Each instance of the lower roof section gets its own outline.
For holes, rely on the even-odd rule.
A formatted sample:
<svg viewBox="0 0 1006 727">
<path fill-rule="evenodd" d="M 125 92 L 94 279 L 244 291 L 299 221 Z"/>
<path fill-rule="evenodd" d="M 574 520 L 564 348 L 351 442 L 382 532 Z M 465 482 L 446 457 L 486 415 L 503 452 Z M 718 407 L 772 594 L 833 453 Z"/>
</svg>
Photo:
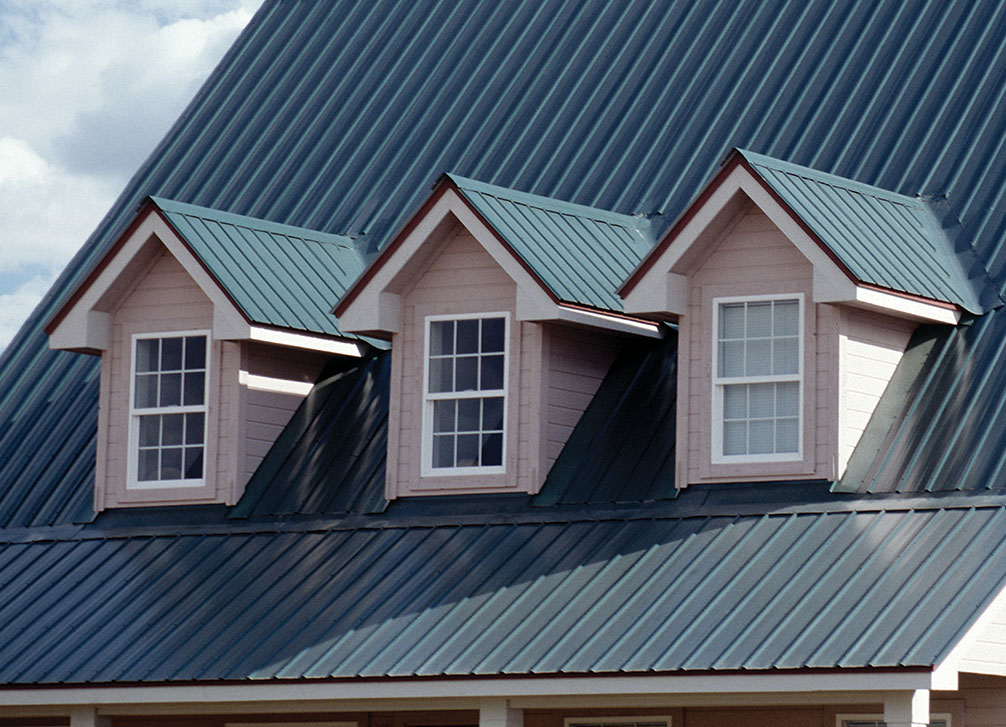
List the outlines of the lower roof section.
<svg viewBox="0 0 1006 727">
<path fill-rule="evenodd" d="M 116 535 L 91 531 L 66 539 L 10 541 L 0 551 L 0 681 L 8 685 L 167 682 L 321 678 L 512 675 L 631 674 L 799 669 L 928 668 L 938 665 L 1006 582 L 1006 506 L 702 516 L 672 515 L 687 493 L 668 505 L 591 517 L 585 510 L 518 511 L 487 523 L 457 515 L 396 515 L 393 507 L 369 525 L 362 516 L 326 525 L 288 524 L 242 529 L 207 526 L 161 535 L 142 529 Z"/>
</svg>

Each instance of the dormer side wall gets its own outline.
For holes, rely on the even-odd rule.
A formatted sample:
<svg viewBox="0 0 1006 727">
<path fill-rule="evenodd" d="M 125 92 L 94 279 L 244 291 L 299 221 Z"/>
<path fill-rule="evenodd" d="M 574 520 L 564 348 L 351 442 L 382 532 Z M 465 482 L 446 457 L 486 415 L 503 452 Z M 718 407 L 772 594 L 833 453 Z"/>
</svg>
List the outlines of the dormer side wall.
<svg viewBox="0 0 1006 727">
<path fill-rule="evenodd" d="M 835 434 L 825 413 L 837 406 L 835 354 L 827 344 L 828 334 L 819 340 L 819 332 L 835 331 L 837 313 L 832 306 L 813 304 L 813 267 L 763 212 L 750 202 L 688 270 L 688 305 L 679 352 L 679 401 L 688 403 L 678 408 L 678 429 L 687 433 L 687 444 L 679 447 L 678 482 L 683 485 L 710 482 L 759 481 L 769 479 L 831 478 L 835 472 L 834 449 Z M 803 329 L 801 427 L 801 456 L 798 461 L 726 463 L 713 463 L 713 326 L 716 299 L 781 295 L 802 297 Z"/>
</svg>

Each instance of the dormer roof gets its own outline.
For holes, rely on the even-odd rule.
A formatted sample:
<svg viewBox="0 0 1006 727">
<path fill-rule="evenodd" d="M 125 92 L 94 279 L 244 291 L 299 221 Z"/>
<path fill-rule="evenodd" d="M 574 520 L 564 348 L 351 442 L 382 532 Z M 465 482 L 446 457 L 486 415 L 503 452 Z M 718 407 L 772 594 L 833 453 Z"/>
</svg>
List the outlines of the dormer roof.
<svg viewBox="0 0 1006 727">
<path fill-rule="evenodd" d="M 334 345 L 326 340 L 359 340 L 359 336 L 344 333 L 328 310 L 364 268 L 364 258 L 351 239 L 157 197 L 149 197 L 132 224 L 46 326 L 53 347 L 86 350 L 102 349 L 104 315 L 159 243 L 177 259 L 214 304 L 214 338 L 260 340 L 357 355 L 357 344 Z"/>
<path fill-rule="evenodd" d="M 449 173 L 448 178 L 462 195 L 543 284 L 556 300 L 606 311 L 623 312 L 624 307 L 616 292 L 619 285 L 653 246 L 656 242 L 647 217 L 621 214 L 476 181 Z"/>
<path fill-rule="evenodd" d="M 476 181 L 452 174 L 443 174 L 428 199 L 348 290 L 333 310 L 348 331 L 384 337 L 398 330 L 397 296 L 434 246 L 438 228 L 453 221 L 464 227 L 518 286 L 518 320 L 563 320 L 649 336 L 659 336 L 658 328 L 648 322 L 627 318 L 616 290 L 620 280 L 634 268 L 652 246 L 649 222 L 645 218 L 614 213 Z"/>
<path fill-rule="evenodd" d="M 965 238 L 959 222 L 943 198 L 904 195 L 745 150 L 736 153 L 775 193 L 856 281 L 895 291 L 956 305 L 972 313 L 981 313 L 1000 302 L 987 273 L 977 262 L 971 242 Z"/>
<path fill-rule="evenodd" d="M 1002 302 L 945 200 L 907 196 L 746 151 L 735 149 L 716 175 L 619 289 L 629 312 L 680 314 L 685 281 L 690 265 L 729 222 L 746 199 L 751 201 L 764 212 L 814 267 L 814 302 L 846 303 L 919 319 L 955 324 L 962 311 L 980 313 Z"/>
</svg>

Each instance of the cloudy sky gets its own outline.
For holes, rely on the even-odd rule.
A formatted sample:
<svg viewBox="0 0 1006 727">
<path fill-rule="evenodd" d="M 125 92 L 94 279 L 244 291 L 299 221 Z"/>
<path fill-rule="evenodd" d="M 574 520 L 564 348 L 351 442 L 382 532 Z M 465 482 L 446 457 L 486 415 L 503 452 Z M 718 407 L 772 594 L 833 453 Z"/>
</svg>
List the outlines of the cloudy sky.
<svg viewBox="0 0 1006 727">
<path fill-rule="evenodd" d="M 65 264 L 87 238 L 136 169 L 154 147 L 263 0 L 0 0 L 0 351 L 6 345 Z"/>
</svg>

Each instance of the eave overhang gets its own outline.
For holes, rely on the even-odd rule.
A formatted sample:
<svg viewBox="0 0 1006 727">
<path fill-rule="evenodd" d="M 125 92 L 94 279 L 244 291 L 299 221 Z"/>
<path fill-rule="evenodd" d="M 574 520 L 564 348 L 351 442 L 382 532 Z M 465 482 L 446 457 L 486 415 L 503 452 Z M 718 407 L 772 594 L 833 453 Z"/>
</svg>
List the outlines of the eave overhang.
<svg viewBox="0 0 1006 727">
<path fill-rule="evenodd" d="M 111 311 L 162 247 L 176 259 L 213 304 L 212 337 L 216 340 L 245 340 L 354 357 L 362 356 L 363 346 L 358 340 L 258 323 L 245 313 L 203 260 L 198 256 L 153 200 L 148 199 L 140 209 L 132 223 L 45 326 L 50 348 L 95 354 L 110 348 Z"/>
<path fill-rule="evenodd" d="M 135 714 L 138 709 L 150 713 L 226 711 L 230 712 L 343 710 L 348 711 L 382 711 L 392 709 L 481 709 L 488 700 L 505 699 L 512 709 L 675 706 L 679 707 L 718 704 L 746 705 L 799 704 L 883 702 L 890 693 L 957 688 L 955 684 L 939 683 L 930 669 L 903 668 L 860 670 L 787 670 L 765 673 L 723 673 L 626 675 L 588 674 L 528 676 L 358 678 L 338 680 L 303 680 L 255 682 L 66 685 L 0 689 L 5 707 L 0 707 L 0 715 L 50 714 L 68 706 L 101 705 L 102 714 Z"/>
<path fill-rule="evenodd" d="M 559 298 L 536 272 L 464 195 L 449 175 L 443 175 L 428 199 L 348 290 L 331 311 L 339 318 L 341 328 L 350 333 L 387 338 L 400 330 L 400 292 L 425 257 L 424 251 L 438 228 L 455 221 L 464 227 L 518 286 L 516 319 L 531 321 L 558 321 L 620 333 L 655 338 L 662 336 L 659 327 L 642 318 L 618 312 L 593 308 Z"/>
<path fill-rule="evenodd" d="M 619 288 L 627 313 L 651 316 L 679 316 L 685 313 L 689 266 L 706 244 L 712 243 L 748 200 L 752 201 L 794 245 L 813 266 L 813 300 L 817 303 L 838 303 L 874 310 L 917 321 L 955 325 L 961 319 L 962 309 L 955 304 L 884 287 L 859 279 L 831 248 L 782 198 L 758 173 L 742 154 L 735 151 L 699 196 Z"/>
</svg>

